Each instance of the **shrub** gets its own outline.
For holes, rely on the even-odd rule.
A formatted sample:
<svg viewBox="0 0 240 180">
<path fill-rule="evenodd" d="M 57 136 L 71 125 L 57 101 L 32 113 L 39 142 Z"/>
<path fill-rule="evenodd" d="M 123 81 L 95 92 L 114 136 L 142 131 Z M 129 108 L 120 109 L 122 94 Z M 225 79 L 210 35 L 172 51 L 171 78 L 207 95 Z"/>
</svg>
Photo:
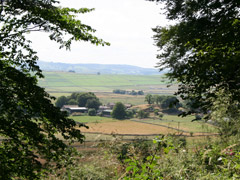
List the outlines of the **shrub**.
<svg viewBox="0 0 240 180">
<path fill-rule="evenodd" d="M 91 116 L 96 116 L 96 110 L 93 108 L 92 108 L 88 110 L 88 115 Z"/>
<path fill-rule="evenodd" d="M 146 118 L 150 117 L 149 116 L 149 113 L 142 110 L 141 110 L 137 112 L 139 113 L 138 114 L 137 117 L 141 119 Z"/>
<path fill-rule="evenodd" d="M 155 115 L 159 115 L 159 109 L 154 109 L 154 113 Z"/>
<path fill-rule="evenodd" d="M 159 118 L 162 119 L 164 115 L 163 113 L 159 113 Z"/>
</svg>

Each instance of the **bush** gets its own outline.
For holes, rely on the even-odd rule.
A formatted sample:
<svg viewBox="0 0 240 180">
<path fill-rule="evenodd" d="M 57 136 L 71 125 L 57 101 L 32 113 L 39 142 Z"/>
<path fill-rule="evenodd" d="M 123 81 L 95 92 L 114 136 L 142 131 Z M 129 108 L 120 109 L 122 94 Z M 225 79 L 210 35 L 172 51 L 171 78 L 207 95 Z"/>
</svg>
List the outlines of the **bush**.
<svg viewBox="0 0 240 180">
<path fill-rule="evenodd" d="M 164 114 L 163 113 L 159 113 L 159 117 L 161 120 L 164 116 Z"/>
<path fill-rule="evenodd" d="M 127 110 L 126 113 L 126 118 L 130 118 L 129 119 L 134 117 L 135 111 L 133 110 Z"/>
<path fill-rule="evenodd" d="M 88 110 L 88 115 L 91 116 L 96 116 L 96 110 L 93 108 L 92 108 Z"/>
<path fill-rule="evenodd" d="M 141 110 L 137 112 L 139 113 L 138 114 L 137 117 L 141 119 L 146 118 L 150 117 L 149 116 L 149 113 L 142 110 Z"/>
<path fill-rule="evenodd" d="M 159 109 L 154 109 L 154 113 L 155 115 L 159 115 Z"/>
</svg>

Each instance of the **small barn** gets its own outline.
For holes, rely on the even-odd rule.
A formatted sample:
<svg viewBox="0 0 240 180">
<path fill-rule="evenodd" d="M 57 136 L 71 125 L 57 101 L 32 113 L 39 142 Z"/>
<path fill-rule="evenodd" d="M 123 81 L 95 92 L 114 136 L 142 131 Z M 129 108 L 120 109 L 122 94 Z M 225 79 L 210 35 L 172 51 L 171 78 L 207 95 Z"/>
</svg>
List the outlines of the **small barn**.
<svg viewBox="0 0 240 180">
<path fill-rule="evenodd" d="M 76 113 L 87 113 L 88 112 L 88 108 L 84 107 L 80 107 L 76 105 L 64 105 L 61 110 L 63 111 L 67 111 L 69 114 Z"/>
</svg>

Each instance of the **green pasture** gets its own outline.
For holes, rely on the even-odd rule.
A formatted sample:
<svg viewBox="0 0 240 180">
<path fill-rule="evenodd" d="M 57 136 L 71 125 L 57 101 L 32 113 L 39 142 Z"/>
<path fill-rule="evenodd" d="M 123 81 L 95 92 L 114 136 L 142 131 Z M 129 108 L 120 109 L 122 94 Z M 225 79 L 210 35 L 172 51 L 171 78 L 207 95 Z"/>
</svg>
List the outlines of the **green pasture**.
<svg viewBox="0 0 240 180">
<path fill-rule="evenodd" d="M 117 94 L 113 94 L 112 91 L 115 89 L 119 89 L 131 91 L 132 90 L 138 91 L 139 90 L 143 90 L 145 94 L 155 94 L 172 95 L 177 89 L 177 85 L 173 85 L 168 88 L 164 76 L 158 75 L 103 75 L 83 74 L 64 72 L 44 72 L 45 79 L 39 79 L 39 85 L 44 88 L 51 95 L 57 98 L 61 96 L 69 96 L 73 92 L 94 92 L 103 104 L 121 102 L 125 104 L 131 104 L 136 105 L 145 104 L 144 100 L 145 96 L 139 96 Z"/>
<path fill-rule="evenodd" d="M 174 115 L 166 115 L 166 113 L 162 119 L 157 118 L 155 119 L 141 119 L 142 122 L 144 122 L 156 124 L 162 125 L 186 131 L 196 133 L 204 132 L 205 133 L 216 133 L 217 131 L 216 127 L 203 121 L 191 121 L 196 118 L 193 116 L 181 117 Z"/>
<path fill-rule="evenodd" d="M 108 92 L 110 93 L 95 92 L 94 94 L 99 98 L 101 103 L 104 105 L 109 104 L 107 103 L 111 103 L 122 102 L 124 104 L 128 104 L 137 105 L 146 104 L 145 99 L 145 95 L 129 95 L 115 94 Z M 71 95 L 71 93 L 51 93 L 49 94 L 57 98 L 61 96 L 66 96 L 66 97 Z M 54 100 L 53 103 L 55 102 Z"/>
<path fill-rule="evenodd" d="M 154 93 L 172 94 L 176 88 L 175 86 L 168 88 L 166 86 L 167 82 L 164 78 L 164 76 L 158 75 L 103 75 L 83 74 L 64 72 L 43 72 L 45 79 L 39 79 L 39 85 L 44 88 L 50 93 L 67 93 L 84 91 L 99 92 L 111 92 L 115 89 L 132 90 L 141 90 Z"/>
<path fill-rule="evenodd" d="M 70 116 L 70 119 L 71 117 L 74 121 L 82 123 L 97 123 L 112 122 L 116 122 L 117 120 L 110 118 L 106 117 L 94 116 Z"/>
<path fill-rule="evenodd" d="M 143 100 L 145 100 L 145 95 L 130 95 L 114 94 L 110 92 L 109 93 L 103 92 L 94 92 L 95 95 L 99 98 L 101 103 L 106 105 L 108 103 L 112 103 L 121 102 L 125 104 L 128 104 L 137 105 L 143 104 L 147 103 Z M 64 93 L 51 93 L 49 94 L 57 98 L 61 96 L 69 96 L 72 94 L 70 93 L 66 93 L 62 92 Z"/>
</svg>

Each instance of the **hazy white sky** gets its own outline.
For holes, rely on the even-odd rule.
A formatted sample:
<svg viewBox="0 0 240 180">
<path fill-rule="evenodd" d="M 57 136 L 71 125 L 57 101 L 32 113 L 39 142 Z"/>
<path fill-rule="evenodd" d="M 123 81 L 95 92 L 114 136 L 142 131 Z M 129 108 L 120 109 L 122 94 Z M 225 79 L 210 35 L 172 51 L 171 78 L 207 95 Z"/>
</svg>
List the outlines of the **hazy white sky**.
<svg viewBox="0 0 240 180">
<path fill-rule="evenodd" d="M 151 29 L 159 25 L 164 26 L 168 23 L 164 16 L 160 14 L 160 10 L 161 6 L 155 3 L 142 0 L 60 0 L 62 6 L 65 6 L 77 8 L 85 7 L 90 8 L 95 8 L 95 11 L 86 14 L 79 17 L 82 22 L 91 26 L 98 31 L 94 35 L 105 40 L 106 41 L 111 43 L 111 46 L 95 46 L 89 43 L 83 42 L 77 42 L 72 44 L 71 51 L 67 51 L 64 49 L 59 50 L 57 44 L 49 40 L 47 34 L 39 33 L 35 33 L 30 35 L 33 42 L 33 46 L 41 60 L 46 61 L 73 63 L 88 63 L 111 64 L 125 64 L 134 65 L 142 67 L 154 67 L 158 61 L 156 58 L 157 51 L 157 47 L 153 46 L 154 42 L 152 38 L 154 34 Z"/>
</svg>

